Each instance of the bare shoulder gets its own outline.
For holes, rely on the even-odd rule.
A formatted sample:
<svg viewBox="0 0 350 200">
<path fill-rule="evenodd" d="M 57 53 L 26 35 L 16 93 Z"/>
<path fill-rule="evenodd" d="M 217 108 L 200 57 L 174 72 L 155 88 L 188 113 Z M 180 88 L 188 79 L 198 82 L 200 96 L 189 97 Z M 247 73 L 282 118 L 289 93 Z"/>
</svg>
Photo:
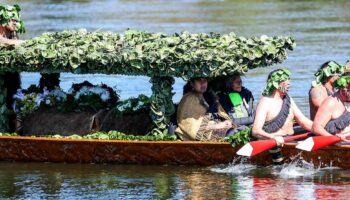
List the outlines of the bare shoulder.
<svg viewBox="0 0 350 200">
<path fill-rule="evenodd" d="M 311 88 L 310 93 L 311 98 L 315 99 L 320 97 L 323 96 L 326 91 L 325 88 L 322 87 L 322 86 L 319 86 Z"/>
<path fill-rule="evenodd" d="M 330 96 L 326 98 L 321 105 L 322 108 L 331 108 L 337 105 L 338 104 L 338 100 L 337 98 L 333 96 Z"/>
<path fill-rule="evenodd" d="M 263 96 L 260 100 L 258 104 L 257 109 L 264 109 L 271 105 L 272 103 L 272 98 Z"/>
</svg>

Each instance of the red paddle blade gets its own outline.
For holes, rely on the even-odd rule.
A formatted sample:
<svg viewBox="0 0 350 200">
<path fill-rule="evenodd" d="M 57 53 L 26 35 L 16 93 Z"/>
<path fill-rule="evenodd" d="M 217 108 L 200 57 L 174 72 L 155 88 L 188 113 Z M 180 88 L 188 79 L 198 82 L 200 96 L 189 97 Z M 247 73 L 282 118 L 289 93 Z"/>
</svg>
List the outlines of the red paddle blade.
<svg viewBox="0 0 350 200">
<path fill-rule="evenodd" d="M 306 151 L 310 151 L 317 150 L 336 143 L 340 142 L 341 140 L 339 137 L 335 136 L 314 136 L 316 137 L 311 137 L 299 143 L 296 147 L 297 148 Z"/>
<path fill-rule="evenodd" d="M 253 156 L 267 150 L 277 146 L 277 144 L 275 140 L 271 139 L 267 140 L 257 141 L 250 142 L 246 144 L 240 149 L 237 152 L 238 155 L 247 156 Z"/>
<path fill-rule="evenodd" d="M 271 139 L 267 140 L 256 141 L 250 142 L 245 145 L 240 149 L 237 152 L 238 155 L 247 156 L 253 156 L 260 153 L 270 149 L 277 146 L 277 144 L 275 140 Z M 304 138 L 308 136 L 311 133 L 304 133 L 306 134 L 302 134 L 294 136 L 289 137 L 284 139 L 285 142 L 291 141 Z"/>
</svg>

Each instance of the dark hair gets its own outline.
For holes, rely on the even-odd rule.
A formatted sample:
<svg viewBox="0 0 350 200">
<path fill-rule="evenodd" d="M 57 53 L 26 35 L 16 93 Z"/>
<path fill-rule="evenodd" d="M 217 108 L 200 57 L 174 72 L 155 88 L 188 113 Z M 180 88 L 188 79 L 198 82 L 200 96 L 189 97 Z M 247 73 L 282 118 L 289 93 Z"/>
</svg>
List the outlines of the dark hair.
<svg viewBox="0 0 350 200">
<path fill-rule="evenodd" d="M 350 72 L 346 72 L 342 74 L 341 77 L 348 76 L 350 76 Z"/>
<path fill-rule="evenodd" d="M 193 90 L 192 89 L 191 82 L 190 81 L 186 81 L 188 82 L 184 85 L 183 90 L 183 95 L 184 95 L 189 92 Z"/>
<path fill-rule="evenodd" d="M 214 92 L 208 87 L 207 91 L 203 93 L 203 96 L 205 100 L 208 104 L 209 105 L 208 112 L 213 113 L 219 112 L 218 111 L 218 100 Z M 192 78 L 184 85 L 183 90 L 183 95 L 184 95 L 189 92 L 191 92 L 193 88 L 191 84 L 191 82 L 195 81 L 196 80 L 201 78 Z"/>
<path fill-rule="evenodd" d="M 327 67 L 328 67 L 328 64 L 333 61 L 328 61 L 324 63 L 319 67 L 318 71 L 319 71 Z"/>
<path fill-rule="evenodd" d="M 242 76 L 239 74 L 235 74 L 227 78 L 226 85 L 226 90 L 231 90 L 231 86 L 233 82 L 234 81 L 238 78 Z"/>
<path fill-rule="evenodd" d="M 202 78 L 190 78 L 192 79 L 188 80 L 186 84 L 184 85 L 183 90 L 183 95 L 191 91 L 192 91 L 193 87 L 192 88 L 191 82 L 195 82 L 194 81 Z"/>
</svg>

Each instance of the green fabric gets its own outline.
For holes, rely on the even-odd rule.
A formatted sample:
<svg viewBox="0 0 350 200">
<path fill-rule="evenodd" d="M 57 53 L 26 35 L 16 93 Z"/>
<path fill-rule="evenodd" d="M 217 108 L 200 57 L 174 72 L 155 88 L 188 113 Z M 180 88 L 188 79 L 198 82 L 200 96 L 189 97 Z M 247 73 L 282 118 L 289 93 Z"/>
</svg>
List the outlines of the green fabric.
<svg viewBox="0 0 350 200">
<path fill-rule="evenodd" d="M 230 99 L 232 104 L 234 107 L 235 112 L 235 116 L 238 118 L 240 118 L 244 117 L 244 113 L 241 104 L 242 106 L 243 100 L 240 94 L 238 93 L 230 93 L 229 96 Z"/>
<path fill-rule="evenodd" d="M 232 105 L 237 106 L 241 105 L 243 101 L 242 98 L 239 93 L 229 93 L 229 97 L 231 101 Z"/>
</svg>

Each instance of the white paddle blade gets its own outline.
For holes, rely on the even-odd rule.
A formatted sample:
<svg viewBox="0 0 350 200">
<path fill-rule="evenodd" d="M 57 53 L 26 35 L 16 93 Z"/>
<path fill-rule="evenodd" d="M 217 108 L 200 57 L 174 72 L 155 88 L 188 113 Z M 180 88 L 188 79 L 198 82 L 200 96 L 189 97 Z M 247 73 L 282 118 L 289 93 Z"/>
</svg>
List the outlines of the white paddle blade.
<svg viewBox="0 0 350 200">
<path fill-rule="evenodd" d="M 314 141 L 312 137 L 309 138 L 301 142 L 300 141 L 296 147 L 298 149 L 306 151 L 311 151 L 313 149 L 314 145 Z"/>
<path fill-rule="evenodd" d="M 237 154 L 243 156 L 251 156 L 253 151 L 253 147 L 248 143 L 243 146 L 243 147 L 238 150 L 240 151 L 237 151 Z"/>
</svg>

